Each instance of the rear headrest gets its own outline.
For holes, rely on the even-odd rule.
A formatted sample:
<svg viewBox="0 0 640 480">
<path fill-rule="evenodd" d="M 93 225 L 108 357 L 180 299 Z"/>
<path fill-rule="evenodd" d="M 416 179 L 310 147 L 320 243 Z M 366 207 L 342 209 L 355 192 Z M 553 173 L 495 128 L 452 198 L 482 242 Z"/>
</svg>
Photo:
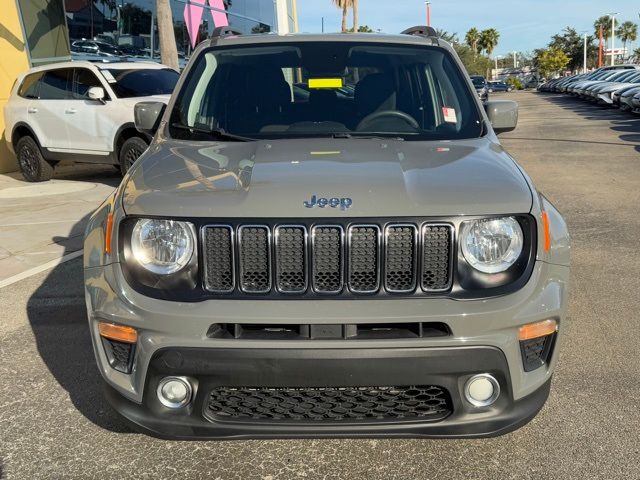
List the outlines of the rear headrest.
<svg viewBox="0 0 640 480">
<path fill-rule="evenodd" d="M 378 111 L 387 110 L 394 110 L 396 107 L 396 93 L 393 78 L 389 75 L 381 73 L 376 73 L 368 75 L 357 84 L 355 90 L 355 101 L 358 112 L 362 117 Z"/>
</svg>

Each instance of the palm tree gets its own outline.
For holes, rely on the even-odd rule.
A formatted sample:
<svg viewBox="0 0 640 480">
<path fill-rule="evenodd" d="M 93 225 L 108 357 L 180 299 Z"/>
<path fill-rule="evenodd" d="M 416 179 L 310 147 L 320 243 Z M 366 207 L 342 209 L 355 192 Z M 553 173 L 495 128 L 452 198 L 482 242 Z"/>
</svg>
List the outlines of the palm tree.
<svg viewBox="0 0 640 480">
<path fill-rule="evenodd" d="M 498 43 L 500 35 L 498 31 L 494 28 L 490 28 L 480 32 L 479 47 L 486 52 L 489 57 L 494 50 Z"/>
<path fill-rule="evenodd" d="M 600 27 L 602 27 L 603 37 L 605 40 L 609 38 L 611 34 L 611 29 L 612 23 L 611 19 L 608 15 L 604 15 L 597 19 L 594 23 L 595 35 L 598 39 L 600 35 Z"/>
<path fill-rule="evenodd" d="M 333 2 L 336 6 L 342 10 L 342 21 L 341 30 L 343 33 L 348 31 L 347 25 L 347 21 L 348 9 L 353 7 L 353 0 L 333 0 Z M 355 28 L 354 31 L 358 31 Z"/>
<path fill-rule="evenodd" d="M 638 31 L 638 26 L 631 21 L 624 21 L 619 27 L 616 33 L 618 37 L 622 40 L 624 49 L 626 53 L 626 46 L 629 41 L 633 42 L 637 39 Z"/>
<path fill-rule="evenodd" d="M 358 0 L 351 0 L 352 5 L 353 21 L 353 31 L 358 33 L 359 29 L 359 11 Z"/>
<path fill-rule="evenodd" d="M 477 55 L 478 51 L 478 45 L 480 38 L 480 32 L 474 27 L 467 32 L 465 36 L 465 41 L 468 46 L 473 50 L 474 54 L 474 59 Z"/>
<path fill-rule="evenodd" d="M 171 9 L 169 4 L 169 0 L 156 0 L 156 10 L 160 50 L 161 58 L 161 62 L 171 68 L 179 71 L 178 57 Z"/>
</svg>

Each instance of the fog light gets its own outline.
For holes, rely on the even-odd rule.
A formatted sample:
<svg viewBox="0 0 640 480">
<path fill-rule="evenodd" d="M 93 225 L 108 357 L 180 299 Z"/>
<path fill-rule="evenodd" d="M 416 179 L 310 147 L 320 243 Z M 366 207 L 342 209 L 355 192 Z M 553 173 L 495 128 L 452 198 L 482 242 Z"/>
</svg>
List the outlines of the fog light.
<svg viewBox="0 0 640 480">
<path fill-rule="evenodd" d="M 464 393 L 467 401 L 477 407 L 483 407 L 491 405 L 496 401 L 500 394 L 500 388 L 499 384 L 495 378 L 488 374 L 480 374 L 472 377 L 466 382 Z"/>
<path fill-rule="evenodd" d="M 175 409 L 183 407 L 188 404 L 191 400 L 193 390 L 189 381 L 183 377 L 166 377 L 161 380 L 157 390 L 157 394 L 160 401 L 163 405 L 169 408 Z"/>
</svg>

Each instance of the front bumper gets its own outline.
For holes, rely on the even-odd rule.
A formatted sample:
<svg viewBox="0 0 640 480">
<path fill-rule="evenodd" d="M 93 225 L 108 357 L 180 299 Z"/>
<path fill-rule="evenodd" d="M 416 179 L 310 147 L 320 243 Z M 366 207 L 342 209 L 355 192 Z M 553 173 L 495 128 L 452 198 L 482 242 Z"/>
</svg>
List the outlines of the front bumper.
<svg viewBox="0 0 640 480">
<path fill-rule="evenodd" d="M 498 349 L 489 347 L 451 347 L 412 349 L 309 349 L 304 351 L 259 349 L 242 352 L 235 349 L 168 349 L 158 352 L 151 361 L 143 403 L 139 404 L 126 399 L 111 387 L 106 390 L 108 400 L 135 428 L 163 438 L 185 439 L 200 438 L 219 439 L 223 438 L 330 437 L 483 437 L 501 435 L 517 429 L 533 418 L 542 407 L 549 393 L 550 379 L 530 395 L 516 401 L 511 390 L 510 375 L 505 356 Z M 209 408 L 209 392 L 218 387 L 241 387 L 263 385 L 284 388 L 294 385 L 298 388 L 313 387 L 429 385 L 436 385 L 448 391 L 450 412 L 444 419 L 413 418 L 386 420 L 294 421 L 263 419 L 260 407 L 252 410 L 256 418 L 242 418 L 216 417 Z M 168 375 L 188 375 L 196 382 L 197 391 L 190 407 L 178 412 L 169 410 L 160 403 L 155 394 L 159 380 Z M 491 373 L 500 383 L 501 395 L 491 407 L 475 408 L 465 401 L 462 394 L 464 383 L 474 373 Z"/>
<path fill-rule="evenodd" d="M 86 292 L 89 320 L 98 366 L 108 385 L 107 396 L 116 409 L 132 422 L 158 436 L 185 438 L 200 436 L 211 438 L 335 436 L 485 436 L 505 433 L 527 422 L 544 404 L 557 358 L 557 344 L 546 365 L 529 372 L 525 372 L 517 334 L 519 326 L 549 318 L 557 319 L 561 327 L 556 340 L 560 341 L 568 294 L 569 268 L 537 260 L 528 283 L 515 293 L 485 300 L 455 300 L 444 298 L 401 299 L 364 299 L 356 301 L 309 300 L 213 300 L 184 304 L 148 298 L 129 288 L 117 264 L 85 269 Z M 206 420 L 204 413 L 205 399 L 213 387 L 304 387 L 405 386 L 434 384 L 447 390 L 451 403 L 451 414 L 436 422 L 422 420 L 331 424 L 281 425 L 270 422 L 231 422 Z M 442 322 L 450 328 L 451 336 L 382 340 L 254 340 L 211 338 L 206 334 L 213 323 L 290 324 L 300 323 L 322 325 L 369 323 L 404 323 L 409 322 Z M 128 375 L 110 367 L 97 328 L 98 320 L 135 327 L 139 332 L 132 372 Z M 166 375 L 188 376 L 196 380 L 197 394 L 193 403 L 183 414 L 163 409 L 156 397 L 157 382 Z M 465 380 L 476 373 L 491 373 L 499 381 L 502 392 L 497 402 L 488 409 L 474 408 L 464 401 L 462 393 Z"/>
</svg>

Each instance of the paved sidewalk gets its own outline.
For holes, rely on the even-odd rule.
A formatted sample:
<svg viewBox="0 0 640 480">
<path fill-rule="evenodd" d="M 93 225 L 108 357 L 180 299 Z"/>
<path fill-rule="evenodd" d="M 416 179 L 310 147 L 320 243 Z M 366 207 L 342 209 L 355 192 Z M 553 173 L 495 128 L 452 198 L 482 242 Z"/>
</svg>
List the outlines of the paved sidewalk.
<svg viewBox="0 0 640 480">
<path fill-rule="evenodd" d="M 11 281 L 16 276 L 61 258 L 65 254 L 81 250 L 84 227 L 88 216 L 113 190 L 121 180 L 119 173 L 111 166 L 72 165 L 57 168 L 53 180 L 40 183 L 27 183 L 18 172 L 0 176 L 0 285 Z"/>
</svg>

